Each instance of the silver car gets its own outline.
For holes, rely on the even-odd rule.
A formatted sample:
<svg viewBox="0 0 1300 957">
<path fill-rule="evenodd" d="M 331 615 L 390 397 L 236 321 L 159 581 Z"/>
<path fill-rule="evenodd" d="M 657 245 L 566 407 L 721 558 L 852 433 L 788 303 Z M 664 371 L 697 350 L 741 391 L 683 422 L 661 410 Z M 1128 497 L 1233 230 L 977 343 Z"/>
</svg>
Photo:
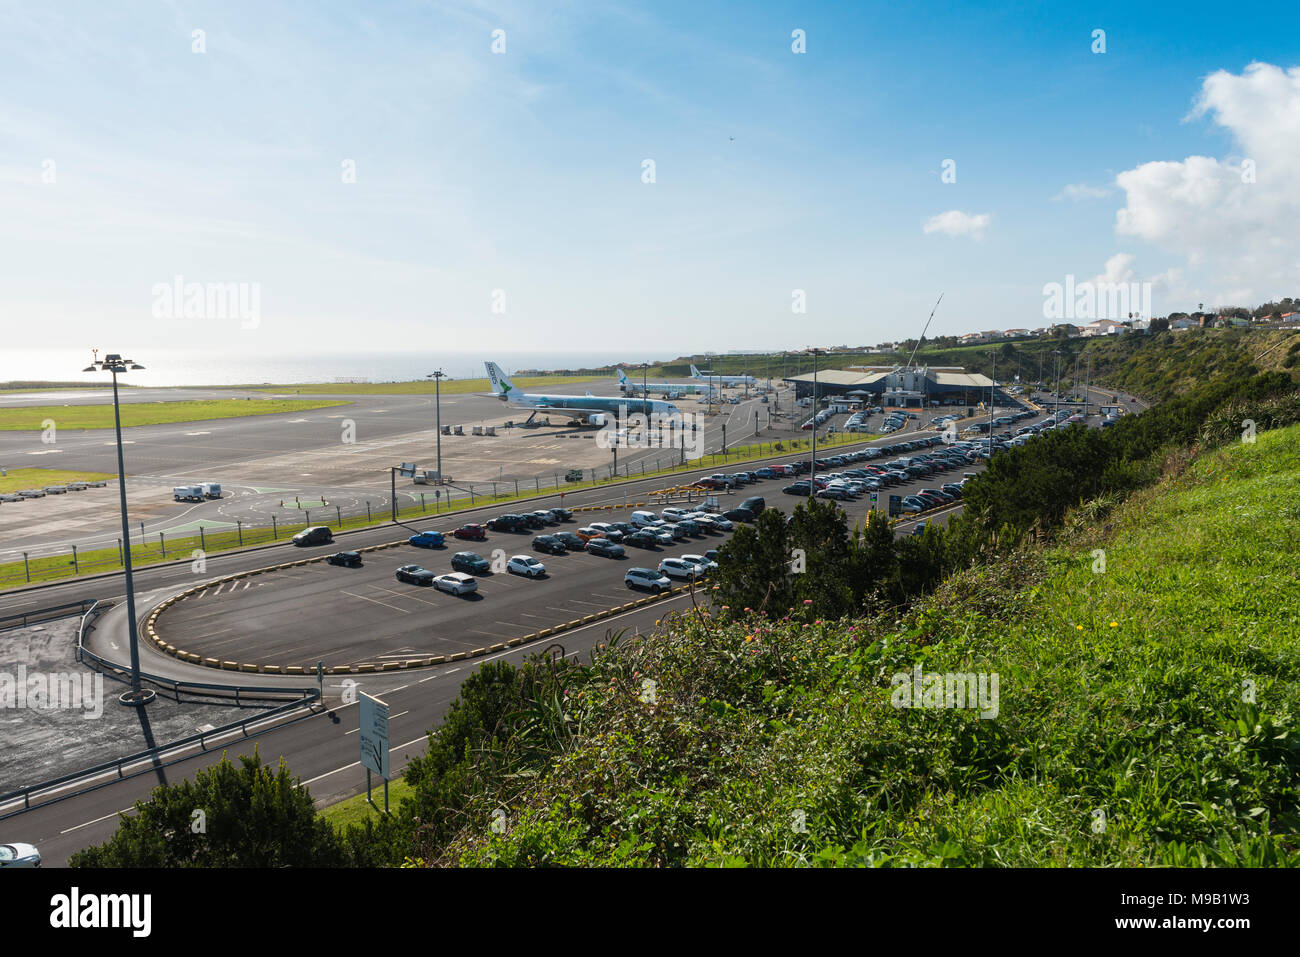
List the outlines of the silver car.
<svg viewBox="0 0 1300 957">
<path fill-rule="evenodd" d="M 474 577 L 464 573 L 454 572 L 437 576 L 433 580 L 433 584 L 436 589 L 448 592 L 457 596 L 477 591 L 477 582 Z"/>
<path fill-rule="evenodd" d="M 39 868 L 41 864 L 41 858 L 38 850 L 34 845 L 21 843 L 13 844 L 0 844 L 0 868 Z"/>
</svg>

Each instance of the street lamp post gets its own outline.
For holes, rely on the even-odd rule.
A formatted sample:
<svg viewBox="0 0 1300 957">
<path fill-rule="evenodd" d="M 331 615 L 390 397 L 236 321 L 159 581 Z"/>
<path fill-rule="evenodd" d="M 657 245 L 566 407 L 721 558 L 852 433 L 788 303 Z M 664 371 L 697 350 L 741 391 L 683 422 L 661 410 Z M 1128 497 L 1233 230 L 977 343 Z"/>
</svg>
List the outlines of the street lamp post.
<svg viewBox="0 0 1300 957">
<path fill-rule="evenodd" d="M 119 695 L 119 702 L 128 706 L 138 707 L 146 705 L 154 699 L 156 693 L 151 689 L 142 689 L 140 682 L 138 630 L 133 583 L 133 570 L 131 558 L 128 515 L 125 488 L 124 460 L 120 418 L 120 408 L 117 375 L 130 370 L 144 370 L 142 366 L 117 354 L 107 354 L 105 360 L 94 359 L 84 372 L 110 371 L 113 377 L 113 392 L 122 532 L 124 545 L 123 556 L 128 617 L 131 669 L 131 691 Z M 97 357 L 97 349 L 92 353 Z"/>
<path fill-rule="evenodd" d="M 811 437 L 810 488 L 809 493 L 810 497 L 815 498 L 816 489 L 815 485 L 816 469 L 816 437 L 817 425 L 816 418 L 818 410 L 818 370 L 817 357 L 820 351 L 815 347 L 808 349 L 813 358 L 813 381 L 812 404 Z"/>
<path fill-rule="evenodd" d="M 440 380 L 446 375 L 441 369 L 425 376 L 429 378 L 433 378 L 435 382 L 436 441 L 437 445 L 437 462 L 438 482 L 442 485 L 443 479 L 441 456 L 441 445 L 440 440 L 441 434 L 440 411 Z"/>
</svg>

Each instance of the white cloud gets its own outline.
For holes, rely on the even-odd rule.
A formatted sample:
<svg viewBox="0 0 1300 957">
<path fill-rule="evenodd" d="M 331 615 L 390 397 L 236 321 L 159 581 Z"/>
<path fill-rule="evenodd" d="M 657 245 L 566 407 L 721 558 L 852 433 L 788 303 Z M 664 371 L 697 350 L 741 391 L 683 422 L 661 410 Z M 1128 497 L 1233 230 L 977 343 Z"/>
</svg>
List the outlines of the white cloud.
<svg viewBox="0 0 1300 957">
<path fill-rule="evenodd" d="M 1234 153 L 1222 159 L 1193 154 L 1181 161 L 1153 161 L 1118 174 L 1117 183 L 1126 194 L 1126 205 L 1117 213 L 1116 234 L 1143 240 L 1186 258 L 1188 288 L 1203 302 L 1250 304 L 1269 298 L 1280 288 L 1293 288 L 1300 274 L 1300 246 L 1293 238 L 1300 207 L 1300 66 L 1285 70 L 1269 64 L 1251 63 L 1240 76 L 1221 70 L 1206 78 L 1189 119 L 1207 115 L 1231 135 Z"/>
<path fill-rule="evenodd" d="M 985 232 L 991 221 L 991 214 L 970 214 L 954 209 L 931 217 L 922 227 L 925 234 L 938 233 L 952 237 L 970 236 L 978 240 L 983 238 Z"/>
<path fill-rule="evenodd" d="M 1110 195 L 1112 190 L 1106 187 L 1097 187 L 1081 184 L 1068 184 L 1057 194 L 1052 198 L 1056 201 L 1067 199 L 1077 202 L 1083 200 L 1104 198 Z"/>
</svg>

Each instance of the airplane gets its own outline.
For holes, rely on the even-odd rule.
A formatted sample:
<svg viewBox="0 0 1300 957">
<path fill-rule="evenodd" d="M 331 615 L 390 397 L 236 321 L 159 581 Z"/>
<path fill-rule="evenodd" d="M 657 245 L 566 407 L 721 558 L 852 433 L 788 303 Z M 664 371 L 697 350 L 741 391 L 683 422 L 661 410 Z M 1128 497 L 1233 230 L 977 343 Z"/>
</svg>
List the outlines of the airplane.
<svg viewBox="0 0 1300 957">
<path fill-rule="evenodd" d="M 690 367 L 692 379 L 707 381 L 725 386 L 754 385 L 757 381 L 754 377 L 745 375 L 718 375 L 701 373 L 693 363 Z"/>
<path fill-rule="evenodd" d="M 713 391 L 712 387 L 694 383 L 682 384 L 663 382 L 642 382 L 627 376 L 622 368 L 617 370 L 620 387 L 628 394 L 635 394 L 644 391 L 664 392 L 666 394 L 688 394 L 700 392 L 705 393 Z"/>
<path fill-rule="evenodd" d="M 538 413 L 561 413 L 586 424 L 602 427 L 608 424 L 618 425 L 620 415 L 638 414 L 643 415 L 676 416 L 678 421 L 683 421 L 681 411 L 670 402 L 648 399 L 630 400 L 624 396 L 610 397 L 559 395 L 530 394 L 517 389 L 495 362 L 487 361 L 485 365 L 494 394 L 513 408 L 533 410 L 525 424 L 530 423 Z"/>
</svg>

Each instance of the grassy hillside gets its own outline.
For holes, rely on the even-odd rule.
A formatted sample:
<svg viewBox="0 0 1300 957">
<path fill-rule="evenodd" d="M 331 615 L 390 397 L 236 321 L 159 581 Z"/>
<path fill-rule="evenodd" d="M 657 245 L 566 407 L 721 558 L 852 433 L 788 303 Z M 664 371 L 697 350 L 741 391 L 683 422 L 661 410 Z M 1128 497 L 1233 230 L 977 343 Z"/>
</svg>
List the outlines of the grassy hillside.
<svg viewBox="0 0 1300 957">
<path fill-rule="evenodd" d="M 1025 551 L 954 577 L 905 616 L 827 623 L 796 609 L 778 622 L 761 622 L 737 610 L 674 621 L 652 640 L 619 643 L 593 666 L 571 673 L 553 706 L 534 702 L 529 732 L 494 756 L 492 794 L 476 794 L 457 815 L 458 833 L 437 863 L 528 865 L 1266 865 L 1299 862 L 1296 809 L 1300 746 L 1294 726 L 1300 707 L 1300 584 L 1299 427 L 1292 426 L 1196 459 L 1175 459 L 1164 479 L 1114 511 L 1071 516 L 1072 533 L 1048 552 Z M 894 707 L 891 677 L 924 672 L 998 674 L 997 717 L 969 710 Z"/>
</svg>

